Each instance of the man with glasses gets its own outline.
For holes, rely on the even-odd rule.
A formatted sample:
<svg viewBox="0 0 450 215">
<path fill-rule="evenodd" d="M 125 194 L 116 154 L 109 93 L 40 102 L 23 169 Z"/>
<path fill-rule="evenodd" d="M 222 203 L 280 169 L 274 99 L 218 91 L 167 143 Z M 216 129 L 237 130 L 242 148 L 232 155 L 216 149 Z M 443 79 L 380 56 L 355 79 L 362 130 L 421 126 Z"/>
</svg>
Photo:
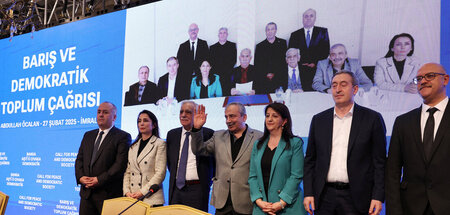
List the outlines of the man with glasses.
<svg viewBox="0 0 450 215">
<path fill-rule="evenodd" d="M 448 165 L 450 161 L 450 109 L 449 100 L 446 93 L 446 87 L 449 82 L 449 76 L 442 65 L 429 62 L 421 67 L 413 81 L 417 85 L 417 89 L 423 100 L 423 105 L 409 112 L 398 117 L 395 121 L 391 138 L 386 169 L 386 214 L 394 215 L 398 214 L 419 215 L 434 215 L 449 214 L 450 208 L 450 187 Z"/>
</svg>

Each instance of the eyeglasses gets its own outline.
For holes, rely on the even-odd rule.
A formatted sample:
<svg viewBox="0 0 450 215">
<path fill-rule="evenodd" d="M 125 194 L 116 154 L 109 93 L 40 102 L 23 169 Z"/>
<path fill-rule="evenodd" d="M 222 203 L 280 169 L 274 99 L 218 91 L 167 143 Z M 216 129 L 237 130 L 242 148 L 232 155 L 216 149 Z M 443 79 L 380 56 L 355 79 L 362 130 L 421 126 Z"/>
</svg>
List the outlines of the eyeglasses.
<svg viewBox="0 0 450 215">
<path fill-rule="evenodd" d="M 424 77 L 426 81 L 430 81 L 434 80 L 437 75 L 441 75 L 445 76 L 447 74 L 439 73 L 428 73 L 423 76 L 417 76 L 413 79 L 413 83 L 416 84 L 417 84 L 421 82 Z"/>
</svg>

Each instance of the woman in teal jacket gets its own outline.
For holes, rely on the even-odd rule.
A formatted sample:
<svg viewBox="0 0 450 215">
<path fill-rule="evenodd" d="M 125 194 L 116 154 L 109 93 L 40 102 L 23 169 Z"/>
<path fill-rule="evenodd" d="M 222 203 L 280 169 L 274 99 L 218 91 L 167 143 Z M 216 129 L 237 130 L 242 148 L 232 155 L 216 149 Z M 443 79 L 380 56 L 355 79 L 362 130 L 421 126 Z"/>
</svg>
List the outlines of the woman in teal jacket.
<svg viewBox="0 0 450 215">
<path fill-rule="evenodd" d="M 210 73 L 211 68 L 210 63 L 206 60 L 204 60 L 201 65 L 200 68 L 200 74 L 193 78 L 191 84 L 190 93 L 190 97 L 193 99 L 205 98 L 220 97 L 222 96 L 222 90 L 219 78 L 219 76 L 215 74 Z"/>
<path fill-rule="evenodd" d="M 288 109 L 284 104 L 278 103 L 272 103 L 265 107 L 265 125 L 263 137 L 254 143 L 250 164 L 250 172 L 248 181 L 250 188 L 250 196 L 253 203 L 254 203 L 253 214 L 290 214 L 303 215 L 306 213 L 303 205 L 303 193 L 299 185 L 303 177 L 303 165 L 304 159 L 302 139 L 293 135 L 291 117 Z"/>
</svg>

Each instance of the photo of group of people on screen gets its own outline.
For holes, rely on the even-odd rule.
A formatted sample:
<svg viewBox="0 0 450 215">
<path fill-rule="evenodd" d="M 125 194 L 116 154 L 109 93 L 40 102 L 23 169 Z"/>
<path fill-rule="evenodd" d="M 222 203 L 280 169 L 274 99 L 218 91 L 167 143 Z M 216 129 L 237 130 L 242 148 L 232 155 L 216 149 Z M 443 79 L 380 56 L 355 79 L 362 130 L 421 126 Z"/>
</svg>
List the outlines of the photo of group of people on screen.
<svg viewBox="0 0 450 215">
<path fill-rule="evenodd" d="M 212 189 L 210 204 L 214 206 L 218 215 L 253 214 L 290 214 L 303 215 L 307 213 L 318 215 L 361 214 L 379 215 L 386 200 L 386 214 L 431 215 L 446 215 L 450 209 L 448 194 L 450 190 L 448 168 L 450 148 L 450 106 L 446 88 L 449 82 L 449 74 L 441 64 L 425 63 L 414 76 L 413 81 L 423 101 L 422 105 L 396 118 L 387 154 L 386 126 L 382 114 L 354 103 L 354 97 L 363 86 L 359 84 L 358 75 L 349 71 L 338 71 L 331 77 L 331 92 L 334 106 L 314 115 L 310 123 L 306 154 L 303 149 L 306 145 L 301 138 L 293 134 L 290 109 L 282 103 L 269 103 L 264 110 L 264 131 L 258 131 L 248 125 L 246 107 L 238 102 L 230 102 L 224 109 L 226 129 L 214 131 L 204 126 L 208 115 L 204 105 L 198 105 L 192 100 L 182 101 L 179 112 L 179 125 L 167 132 L 167 140 L 160 139 L 158 117 L 150 111 L 144 110 L 138 114 L 137 121 L 138 135 L 132 143 L 130 134 L 114 126 L 117 115 L 117 107 L 109 102 L 101 103 L 97 111 L 97 129 L 86 132 L 81 143 L 75 163 L 75 175 L 80 188 L 80 215 L 101 214 L 104 200 L 124 196 L 143 201 L 154 207 L 178 204 L 189 206 L 207 212 L 211 185 Z M 160 188 L 166 176 L 166 168 L 170 173 L 168 194 Z M 164 195 L 168 195 L 169 202 L 164 202 Z"/>
<path fill-rule="evenodd" d="M 149 66 L 141 66 L 138 70 L 139 81 L 129 87 L 125 95 L 124 106 L 153 103 L 158 104 L 161 99 L 176 99 L 180 101 L 188 99 L 194 99 L 241 95 L 269 94 L 274 93 L 277 89 L 290 90 L 295 93 L 314 91 L 326 93 L 331 93 L 331 78 L 337 71 L 349 71 L 355 74 L 363 91 L 369 91 L 374 85 L 383 90 L 411 93 L 417 93 L 416 86 L 411 82 L 421 65 L 420 60 L 413 56 L 414 50 L 414 39 L 409 33 L 402 33 L 394 36 L 387 47 L 387 54 L 375 62 L 375 66 L 362 67 L 358 59 L 348 57 L 346 46 L 340 42 L 331 46 L 327 28 L 315 26 L 316 14 L 315 9 L 308 9 L 302 15 L 303 28 L 292 32 L 289 38 L 289 43 L 284 39 L 277 37 L 277 24 L 273 22 L 268 23 L 265 28 L 266 39 L 256 44 L 254 55 L 249 47 L 239 50 L 239 65 L 235 67 L 238 51 L 234 42 L 228 41 L 228 29 L 223 27 L 218 30 L 218 42 L 208 47 L 207 41 L 198 38 L 199 26 L 193 22 L 188 29 L 189 39 L 180 45 L 176 56 L 169 57 L 166 62 L 167 73 L 160 77 L 157 84 L 148 80 Z M 254 56 L 254 65 L 250 64 Z"/>
</svg>

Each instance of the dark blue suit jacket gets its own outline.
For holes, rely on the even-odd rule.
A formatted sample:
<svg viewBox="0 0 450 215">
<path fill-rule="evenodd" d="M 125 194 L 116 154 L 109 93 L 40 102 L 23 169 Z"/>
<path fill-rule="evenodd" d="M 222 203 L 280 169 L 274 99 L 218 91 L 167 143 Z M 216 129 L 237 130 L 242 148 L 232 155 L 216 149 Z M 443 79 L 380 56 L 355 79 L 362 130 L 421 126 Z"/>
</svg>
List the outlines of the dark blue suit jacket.
<svg viewBox="0 0 450 215">
<path fill-rule="evenodd" d="M 177 75 L 175 82 L 174 97 L 179 101 L 186 100 L 184 99 L 189 99 L 189 90 L 191 82 L 191 79 L 185 76 L 184 78 L 182 75 Z M 168 92 L 168 88 L 169 74 L 167 73 L 165 74 L 159 78 L 158 83 L 158 87 L 162 93 L 162 97 L 166 97 Z"/>
<path fill-rule="evenodd" d="M 386 131 L 384 121 L 382 117 L 379 113 L 364 107 L 360 106 L 355 103 L 348 146 L 347 167 L 351 194 L 355 207 L 362 213 L 367 213 L 372 199 L 384 202 L 384 174 L 386 155 Z M 325 185 L 330 163 L 332 146 L 334 107 L 313 116 L 312 120 L 310 130 L 304 168 L 304 190 L 305 196 L 314 196 L 316 209 L 321 208 L 320 197 Z"/>
<path fill-rule="evenodd" d="M 417 108 L 396 118 L 393 128 L 389 149 L 389 154 L 386 166 L 386 214 L 393 215 L 421 215 L 429 203 L 435 215 L 445 214 L 449 214 L 450 208 L 450 185 L 449 181 L 450 175 L 448 168 L 450 161 L 450 101 L 445 110 L 434 139 L 431 155 L 429 159 L 425 159 L 424 146 L 421 137 L 421 129 L 420 124 L 422 107 Z"/>
<path fill-rule="evenodd" d="M 330 46 L 329 38 L 327 28 L 320 27 L 314 26 L 313 32 L 311 38 L 309 48 L 306 44 L 305 31 L 304 27 L 292 33 L 289 40 L 289 48 L 296 48 L 300 49 L 301 58 L 300 63 L 313 63 L 317 65 L 317 61 L 327 58 L 329 54 Z"/>
<path fill-rule="evenodd" d="M 181 127 L 170 130 L 167 134 L 167 161 L 168 169 L 170 173 L 169 186 L 169 204 L 172 204 L 173 191 L 174 191 L 176 184 L 176 179 L 179 156 L 182 128 Z M 210 187 L 212 183 L 212 179 L 214 172 L 214 161 L 212 157 L 196 156 L 197 166 L 197 171 L 202 188 L 202 194 L 191 194 L 194 195 L 202 195 L 202 200 L 203 210 L 207 212 L 208 210 L 208 206 Z M 203 127 L 203 136 L 205 141 L 212 137 L 214 131 L 208 128 Z"/>
<path fill-rule="evenodd" d="M 79 179 L 83 176 L 98 177 L 98 186 L 90 189 L 80 186 L 80 194 L 81 198 L 87 199 L 91 198 L 97 200 L 103 199 L 103 200 L 122 196 L 123 194 L 122 190 L 123 176 L 127 166 L 128 158 L 128 151 L 131 140 L 130 134 L 115 127 L 112 127 L 102 142 L 96 155 L 95 160 L 92 166 L 90 166 L 93 149 L 99 129 L 97 129 L 86 132 L 81 143 L 75 163 L 75 172 L 77 184 L 81 184 Z"/>
</svg>

